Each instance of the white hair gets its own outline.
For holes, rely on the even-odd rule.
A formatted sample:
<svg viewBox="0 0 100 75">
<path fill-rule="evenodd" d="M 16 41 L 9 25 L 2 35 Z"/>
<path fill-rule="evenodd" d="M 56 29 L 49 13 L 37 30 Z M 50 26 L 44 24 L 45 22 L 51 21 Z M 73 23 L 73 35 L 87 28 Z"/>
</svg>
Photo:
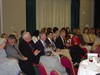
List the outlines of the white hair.
<svg viewBox="0 0 100 75">
<path fill-rule="evenodd" d="M 22 36 L 23 40 L 24 39 L 31 34 L 28 32 L 24 32 Z"/>
<path fill-rule="evenodd" d="M 46 56 L 50 56 L 52 54 L 52 50 L 54 50 L 50 47 L 48 47 L 44 49 L 45 53 Z"/>
<path fill-rule="evenodd" d="M 6 44 L 6 39 L 4 38 L 0 38 L 0 44 Z"/>
</svg>

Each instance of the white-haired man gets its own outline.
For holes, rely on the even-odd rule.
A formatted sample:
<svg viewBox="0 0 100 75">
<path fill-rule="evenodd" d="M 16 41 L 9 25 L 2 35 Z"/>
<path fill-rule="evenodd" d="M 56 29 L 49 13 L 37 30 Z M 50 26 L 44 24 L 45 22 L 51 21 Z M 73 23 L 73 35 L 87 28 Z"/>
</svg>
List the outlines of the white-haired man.
<svg viewBox="0 0 100 75">
<path fill-rule="evenodd" d="M 22 34 L 22 39 L 19 44 L 19 49 L 22 54 L 29 59 L 27 60 L 30 61 L 32 63 L 38 64 L 38 59 L 37 55 L 41 52 L 39 50 L 35 50 L 34 46 L 34 42 L 31 40 L 31 36 L 29 32 L 24 32 L 23 36 Z"/>
</svg>

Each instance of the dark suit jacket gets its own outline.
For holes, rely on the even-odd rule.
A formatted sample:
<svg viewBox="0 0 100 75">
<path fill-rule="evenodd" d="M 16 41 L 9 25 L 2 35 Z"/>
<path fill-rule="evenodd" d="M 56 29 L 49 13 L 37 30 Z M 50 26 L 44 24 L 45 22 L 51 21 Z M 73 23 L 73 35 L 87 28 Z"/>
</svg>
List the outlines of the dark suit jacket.
<svg viewBox="0 0 100 75">
<path fill-rule="evenodd" d="M 22 39 L 19 44 L 19 49 L 22 54 L 26 57 L 27 57 L 30 62 L 32 63 L 36 63 L 37 65 L 38 61 L 38 58 L 33 54 L 32 50 L 26 41 Z M 33 41 L 30 41 L 31 46 L 34 48 L 34 44 Z M 34 50 L 35 50 L 36 49 L 34 49 Z"/>
<path fill-rule="evenodd" d="M 78 62 L 79 64 L 82 58 L 82 56 L 86 55 L 85 54 L 81 47 L 77 45 L 73 45 L 75 46 L 71 46 L 69 47 L 71 58 L 72 56 L 72 62 L 74 63 Z"/>
<path fill-rule="evenodd" d="M 51 44 L 51 43 L 47 37 L 45 41 L 45 42 L 47 45 Z"/>
<path fill-rule="evenodd" d="M 65 47 L 65 45 L 64 45 L 62 40 L 60 36 L 56 38 L 55 44 L 57 48 L 64 49 Z"/>
<path fill-rule="evenodd" d="M 53 49 L 56 50 L 57 49 L 55 44 L 53 40 L 51 40 L 52 42 L 52 44 L 48 38 L 45 40 L 45 42 L 48 46 L 49 45 L 51 44 Z"/>
<path fill-rule="evenodd" d="M 44 55 L 44 47 L 41 41 L 39 39 L 35 44 L 35 49 L 37 49 L 41 51 L 38 56 L 40 57 L 40 56 Z"/>
</svg>

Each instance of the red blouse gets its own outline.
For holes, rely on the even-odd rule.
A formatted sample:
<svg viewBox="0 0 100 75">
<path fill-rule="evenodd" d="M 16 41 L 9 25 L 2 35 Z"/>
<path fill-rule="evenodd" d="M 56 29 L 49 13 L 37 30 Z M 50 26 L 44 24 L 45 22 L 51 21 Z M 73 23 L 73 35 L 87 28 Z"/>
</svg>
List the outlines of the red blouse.
<svg viewBox="0 0 100 75">
<path fill-rule="evenodd" d="M 80 45 L 81 43 L 80 39 L 76 36 L 73 36 L 71 40 L 71 45 Z"/>
</svg>

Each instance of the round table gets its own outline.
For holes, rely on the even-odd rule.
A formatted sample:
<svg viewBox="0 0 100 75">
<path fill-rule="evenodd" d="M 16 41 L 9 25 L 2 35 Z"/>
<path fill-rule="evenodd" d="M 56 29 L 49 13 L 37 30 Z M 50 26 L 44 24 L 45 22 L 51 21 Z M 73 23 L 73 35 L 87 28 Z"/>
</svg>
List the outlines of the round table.
<svg viewBox="0 0 100 75">
<path fill-rule="evenodd" d="M 99 63 L 89 62 L 89 60 L 87 59 L 85 60 L 83 60 L 80 64 L 79 66 L 78 73 L 77 75 L 95 75 L 99 73 L 100 73 L 100 61 Z"/>
</svg>

